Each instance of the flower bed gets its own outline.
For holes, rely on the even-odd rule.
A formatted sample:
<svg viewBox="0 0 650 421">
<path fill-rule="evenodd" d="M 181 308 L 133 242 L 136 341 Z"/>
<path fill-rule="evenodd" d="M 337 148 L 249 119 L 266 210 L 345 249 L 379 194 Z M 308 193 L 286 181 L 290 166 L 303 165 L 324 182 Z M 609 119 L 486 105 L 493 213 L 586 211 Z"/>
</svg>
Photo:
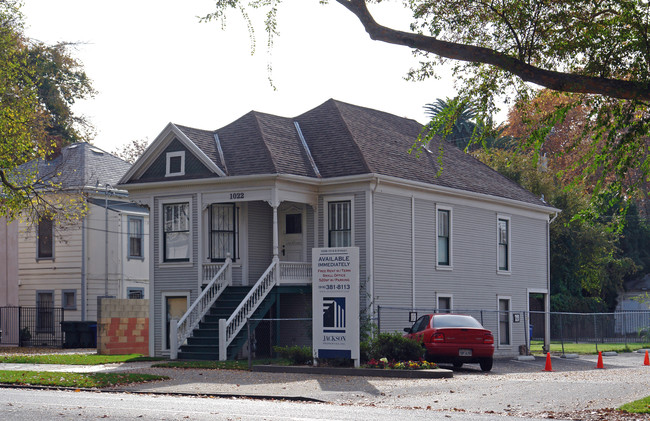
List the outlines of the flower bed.
<svg viewBox="0 0 650 421">
<path fill-rule="evenodd" d="M 364 366 L 366 368 L 388 369 L 403 370 L 413 370 L 434 369 L 438 368 L 437 364 L 425 361 L 426 360 L 412 361 L 389 361 L 385 358 L 382 358 L 378 360 L 373 359 L 369 360 Z"/>
</svg>

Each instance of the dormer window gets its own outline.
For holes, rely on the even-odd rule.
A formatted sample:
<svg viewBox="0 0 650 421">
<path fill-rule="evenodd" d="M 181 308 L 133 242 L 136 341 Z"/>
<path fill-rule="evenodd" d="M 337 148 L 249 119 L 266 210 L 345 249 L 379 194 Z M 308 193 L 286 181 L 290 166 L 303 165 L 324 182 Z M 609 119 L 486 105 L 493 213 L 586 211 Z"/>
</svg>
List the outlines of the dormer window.
<svg viewBox="0 0 650 421">
<path fill-rule="evenodd" d="M 177 151 L 175 152 L 168 152 L 166 155 L 166 177 L 175 176 L 181 176 L 185 174 L 185 151 Z"/>
</svg>

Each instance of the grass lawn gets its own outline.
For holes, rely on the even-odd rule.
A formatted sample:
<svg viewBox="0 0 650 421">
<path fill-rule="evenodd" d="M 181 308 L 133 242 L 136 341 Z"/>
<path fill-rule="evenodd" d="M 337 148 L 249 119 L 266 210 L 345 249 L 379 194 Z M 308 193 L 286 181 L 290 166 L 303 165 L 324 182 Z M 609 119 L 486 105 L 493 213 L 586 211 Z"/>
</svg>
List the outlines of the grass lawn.
<svg viewBox="0 0 650 421">
<path fill-rule="evenodd" d="M 587 354 L 596 354 L 600 351 L 632 352 L 639 349 L 650 348 L 650 343 L 598 343 L 596 348 L 596 343 L 574 343 L 564 342 L 564 353 Z M 531 353 L 535 354 L 539 354 L 543 353 L 542 349 L 543 343 L 542 341 L 532 341 L 531 346 Z M 550 351 L 553 353 L 561 353 L 563 348 L 561 342 L 552 341 Z"/>
<path fill-rule="evenodd" d="M 15 363 L 38 364 L 54 364 L 77 365 L 94 365 L 114 363 L 145 361 L 155 361 L 164 360 L 161 358 L 144 357 L 139 354 L 117 355 L 80 354 L 54 354 L 40 355 L 18 355 L 0 356 L 0 363 Z"/>
<path fill-rule="evenodd" d="M 152 381 L 166 380 L 170 377 L 143 374 L 123 373 L 119 374 L 111 373 L 74 373 L 52 372 L 18 371 L 10 371 L 0 370 L 0 384 L 37 385 L 42 385 L 64 387 L 99 388 Z"/>
<path fill-rule="evenodd" d="M 627 404 L 620 407 L 621 410 L 632 413 L 650 413 L 650 396 Z"/>
</svg>

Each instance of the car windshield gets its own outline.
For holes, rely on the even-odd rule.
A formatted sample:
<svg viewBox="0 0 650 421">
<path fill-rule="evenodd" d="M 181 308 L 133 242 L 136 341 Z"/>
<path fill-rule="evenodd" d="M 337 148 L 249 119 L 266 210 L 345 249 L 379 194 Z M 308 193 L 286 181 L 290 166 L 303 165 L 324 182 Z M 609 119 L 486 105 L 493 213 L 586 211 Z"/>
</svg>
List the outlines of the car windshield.
<svg viewBox="0 0 650 421">
<path fill-rule="evenodd" d="M 476 319 L 471 316 L 463 315 L 457 315 L 447 314 L 445 315 L 434 315 L 433 320 L 432 328 L 445 328 L 449 327 L 458 328 L 484 328 Z"/>
</svg>

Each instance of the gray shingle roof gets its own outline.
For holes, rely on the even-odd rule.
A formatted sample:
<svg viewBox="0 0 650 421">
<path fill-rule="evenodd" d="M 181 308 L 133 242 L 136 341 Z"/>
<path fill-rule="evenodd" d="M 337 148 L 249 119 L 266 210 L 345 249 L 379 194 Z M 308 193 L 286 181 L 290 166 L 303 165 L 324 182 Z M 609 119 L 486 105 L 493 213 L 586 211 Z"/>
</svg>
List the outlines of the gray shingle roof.
<svg viewBox="0 0 650 421">
<path fill-rule="evenodd" d="M 372 173 L 396 177 L 466 191 L 485 194 L 545 206 L 544 202 L 523 188 L 447 142 L 443 142 L 442 171 L 438 177 L 439 163 L 438 144 L 432 146 L 432 152 L 423 151 L 419 157 L 408 153 L 423 126 L 416 121 L 387 113 L 330 99 L 319 106 L 292 119 L 252 111 L 226 126 L 213 132 L 176 125 L 179 129 L 221 168 L 223 168 L 214 139 L 214 132 L 218 134 L 226 163 L 228 176 L 259 174 L 290 174 L 311 177 L 317 177 L 293 122 L 298 122 L 321 177 L 326 178 Z"/>
<path fill-rule="evenodd" d="M 82 188 L 87 186 L 98 187 L 103 187 L 107 184 L 115 186 L 130 167 L 129 163 L 94 146 L 84 142 L 79 142 L 63 148 L 60 155 L 50 160 L 38 162 L 38 171 L 40 176 L 60 185 L 64 188 Z"/>
</svg>

